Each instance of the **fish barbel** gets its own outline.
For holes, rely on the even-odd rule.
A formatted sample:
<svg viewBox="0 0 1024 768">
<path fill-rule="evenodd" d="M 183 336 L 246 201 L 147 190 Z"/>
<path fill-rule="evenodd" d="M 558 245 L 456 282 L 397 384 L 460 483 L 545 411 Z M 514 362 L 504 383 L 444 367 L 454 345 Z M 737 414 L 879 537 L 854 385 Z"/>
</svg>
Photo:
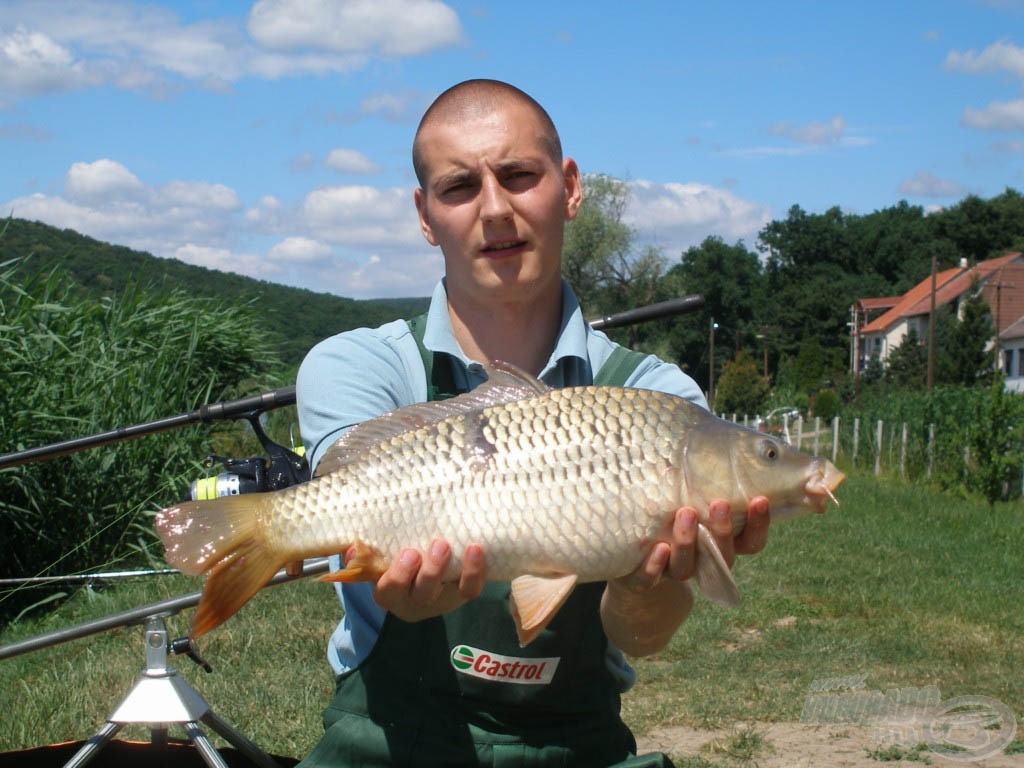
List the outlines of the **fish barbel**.
<svg viewBox="0 0 1024 768">
<path fill-rule="evenodd" d="M 207 575 L 191 634 L 199 637 L 234 614 L 288 562 L 355 550 L 343 569 L 323 578 L 334 581 L 375 581 L 404 546 L 425 550 L 436 537 L 449 540 L 453 555 L 445 578 L 458 579 L 461 554 L 470 542 L 484 546 L 488 579 L 512 582 L 511 607 L 522 646 L 546 626 L 577 583 L 613 579 L 634 571 L 654 540 L 669 538 L 675 510 L 688 505 L 698 509 L 698 586 L 710 600 L 733 606 L 739 598 L 730 570 L 705 526 L 711 500 L 729 500 L 737 533 L 745 523 L 749 498 L 766 495 L 773 519 L 805 512 L 822 512 L 844 475 L 828 460 L 803 455 L 770 436 L 732 424 L 679 397 L 649 390 L 589 386 L 554 389 L 508 364 L 489 365 L 487 383 L 453 399 L 405 407 L 352 428 L 325 454 L 312 481 L 280 490 L 182 503 L 159 512 L 155 526 L 165 545 L 167 561 L 186 573 Z"/>
</svg>

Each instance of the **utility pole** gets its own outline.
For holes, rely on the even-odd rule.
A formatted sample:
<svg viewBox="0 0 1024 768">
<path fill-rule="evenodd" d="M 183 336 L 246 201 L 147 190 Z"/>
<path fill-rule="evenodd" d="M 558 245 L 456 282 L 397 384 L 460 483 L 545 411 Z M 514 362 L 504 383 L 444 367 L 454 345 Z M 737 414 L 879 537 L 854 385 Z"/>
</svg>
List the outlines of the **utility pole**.
<svg viewBox="0 0 1024 768">
<path fill-rule="evenodd" d="M 715 365 L 715 330 L 718 326 L 713 317 L 710 319 L 709 342 L 709 374 L 708 401 L 709 407 L 713 413 L 714 405 L 714 387 Z"/>
<path fill-rule="evenodd" d="M 933 254 L 931 268 L 931 285 L 930 300 L 927 367 L 927 390 L 933 390 L 934 378 L 935 336 L 935 322 L 937 279 L 937 259 Z"/>
</svg>

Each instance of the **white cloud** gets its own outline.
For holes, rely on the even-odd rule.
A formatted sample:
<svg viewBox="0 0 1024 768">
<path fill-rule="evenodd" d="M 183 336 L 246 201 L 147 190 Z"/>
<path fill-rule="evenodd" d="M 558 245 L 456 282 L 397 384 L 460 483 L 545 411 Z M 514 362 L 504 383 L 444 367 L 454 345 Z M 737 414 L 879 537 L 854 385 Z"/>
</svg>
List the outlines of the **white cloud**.
<svg viewBox="0 0 1024 768">
<path fill-rule="evenodd" d="M 54 92 L 69 90 L 83 83 L 86 79 L 81 66 L 69 50 L 44 33 L 27 29 L 20 25 L 11 32 L 4 33 L 0 27 L 0 88 L 15 93 Z"/>
<path fill-rule="evenodd" d="M 968 74 L 984 74 L 1005 71 L 1018 78 L 1024 79 L 1024 49 L 1004 41 L 1000 41 L 991 44 L 978 54 L 974 49 L 964 52 L 952 51 L 946 56 L 945 65 L 948 69 Z"/>
<path fill-rule="evenodd" d="M 309 238 L 295 236 L 297 237 L 289 237 L 273 246 L 267 257 L 272 261 L 281 261 L 302 264 L 309 264 L 322 261 L 332 253 L 331 246 Z"/>
<path fill-rule="evenodd" d="M 393 247 L 419 246 L 424 243 L 419 227 L 411 189 L 405 188 L 380 189 L 368 186 L 336 186 L 315 190 L 306 196 L 302 208 L 306 225 L 314 237 L 328 242 L 350 246 Z"/>
<path fill-rule="evenodd" d="M 258 0 L 249 14 L 248 29 L 253 38 L 268 49 L 280 51 L 293 51 L 310 48 L 338 53 L 363 53 L 377 49 L 386 55 L 399 56 L 419 55 L 457 44 L 462 40 L 462 32 L 457 13 L 438 0 Z"/>
<path fill-rule="evenodd" d="M 420 55 L 461 42 L 463 32 L 456 12 L 437 0 L 262 0 L 253 7 L 248 22 L 240 16 L 184 23 L 172 10 L 154 5 L 110 0 L 34 0 L 30 3 L 0 3 L 0 93 L 19 96 L 108 85 L 161 97 L 190 83 L 218 91 L 245 77 L 277 78 L 305 74 L 345 73 L 366 66 L 375 55 L 400 56 Z"/>
<path fill-rule="evenodd" d="M 65 189 L 72 199 L 113 198 L 136 196 L 143 191 L 143 184 L 137 177 L 121 164 L 109 159 L 101 159 L 90 163 L 78 161 L 72 165 L 65 177 Z"/>
<path fill-rule="evenodd" d="M 963 187 L 955 182 L 942 179 L 927 171 L 919 171 L 899 184 L 899 193 L 915 196 L 932 197 L 953 197 L 962 195 L 964 191 Z"/>
<path fill-rule="evenodd" d="M 237 252 L 227 248 L 221 248 L 187 243 L 174 249 L 166 255 L 187 263 L 216 270 L 266 279 L 283 274 L 275 265 L 267 263 L 257 255 Z"/>
<path fill-rule="evenodd" d="M 1024 98 L 1011 101 L 1001 102 L 993 102 L 983 109 L 965 108 L 962 118 L 963 125 L 984 130 L 1009 131 L 1024 131 Z"/>
<path fill-rule="evenodd" d="M 406 250 L 394 253 L 371 253 L 365 256 L 354 255 L 350 258 L 342 258 L 320 272 L 318 281 L 340 295 L 358 297 L 396 297 L 429 296 L 436 282 L 443 276 L 444 266 L 440 250 L 430 248 L 424 243 L 423 248 Z"/>
<path fill-rule="evenodd" d="M 42 221 L 55 226 L 66 227 L 101 240 L 146 251 L 162 256 L 173 256 L 185 247 L 222 249 L 228 247 L 237 224 L 242 206 L 235 192 L 225 185 L 201 181 L 175 180 L 163 185 L 148 185 L 122 164 L 109 159 L 74 163 L 66 173 L 63 192 L 57 195 L 35 194 L 14 199 L 4 203 L 3 210 L 17 217 Z"/>
<path fill-rule="evenodd" d="M 807 144 L 817 146 L 836 144 L 842 139 L 846 127 L 844 118 L 840 116 L 835 116 L 826 122 L 813 122 L 801 124 L 786 122 L 776 123 L 769 127 L 769 132 L 774 135 L 784 137 L 801 144 Z"/>
<path fill-rule="evenodd" d="M 657 183 L 641 180 L 630 183 L 631 194 L 624 220 L 636 229 L 640 240 L 660 244 L 670 254 L 680 252 L 703 241 L 708 236 L 716 235 L 727 241 L 753 240 L 762 227 L 771 220 L 771 212 L 768 206 L 743 199 L 726 190 L 695 183 Z"/>
<path fill-rule="evenodd" d="M 341 173 L 360 175 L 371 175 L 379 172 L 380 167 L 360 152 L 353 149 L 339 148 L 331 151 L 326 160 L 326 167 Z"/>
</svg>

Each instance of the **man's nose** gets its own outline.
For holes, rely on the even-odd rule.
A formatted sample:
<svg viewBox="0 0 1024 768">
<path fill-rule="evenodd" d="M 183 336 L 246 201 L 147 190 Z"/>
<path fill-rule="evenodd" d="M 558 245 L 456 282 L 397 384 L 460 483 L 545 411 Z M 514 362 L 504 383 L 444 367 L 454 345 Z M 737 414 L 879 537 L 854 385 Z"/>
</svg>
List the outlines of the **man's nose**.
<svg viewBox="0 0 1024 768">
<path fill-rule="evenodd" d="M 482 181 L 481 194 L 481 218 L 486 221 L 510 218 L 512 214 L 512 209 L 507 191 L 493 175 L 489 175 Z"/>
</svg>

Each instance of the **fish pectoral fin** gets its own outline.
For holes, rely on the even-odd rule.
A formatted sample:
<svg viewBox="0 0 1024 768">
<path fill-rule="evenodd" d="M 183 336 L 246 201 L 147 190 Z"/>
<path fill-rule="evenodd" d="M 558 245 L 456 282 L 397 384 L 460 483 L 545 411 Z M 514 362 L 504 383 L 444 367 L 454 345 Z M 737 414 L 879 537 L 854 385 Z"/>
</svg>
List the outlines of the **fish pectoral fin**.
<svg viewBox="0 0 1024 768">
<path fill-rule="evenodd" d="M 330 582 L 352 583 L 364 581 L 376 582 L 385 571 L 388 564 L 387 560 L 380 551 L 361 542 L 357 542 L 352 547 L 353 553 L 352 557 L 346 559 L 344 568 L 318 577 L 319 581 Z"/>
<path fill-rule="evenodd" d="M 534 640 L 557 613 L 574 589 L 578 579 L 576 573 L 558 576 L 547 576 L 523 575 L 512 580 L 511 585 L 510 605 L 518 636 L 520 646 L 524 647 Z"/>
<path fill-rule="evenodd" d="M 698 553 L 696 578 L 701 591 L 708 599 L 717 604 L 728 607 L 735 607 L 739 602 L 739 594 L 732 573 L 711 533 L 703 524 L 698 524 Z"/>
</svg>

